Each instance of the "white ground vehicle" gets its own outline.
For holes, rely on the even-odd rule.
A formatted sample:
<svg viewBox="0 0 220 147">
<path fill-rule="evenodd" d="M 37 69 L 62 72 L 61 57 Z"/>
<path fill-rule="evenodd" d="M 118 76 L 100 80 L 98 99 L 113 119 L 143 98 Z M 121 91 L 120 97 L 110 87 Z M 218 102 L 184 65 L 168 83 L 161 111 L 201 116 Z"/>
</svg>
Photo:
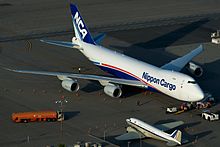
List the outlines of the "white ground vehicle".
<svg viewBox="0 0 220 147">
<path fill-rule="evenodd" d="M 204 111 L 202 114 L 202 118 L 203 118 L 210 121 L 219 120 L 219 114 L 212 113 L 209 111 Z"/>
<path fill-rule="evenodd" d="M 166 112 L 167 113 L 174 113 L 178 111 L 177 107 L 167 107 Z"/>
</svg>

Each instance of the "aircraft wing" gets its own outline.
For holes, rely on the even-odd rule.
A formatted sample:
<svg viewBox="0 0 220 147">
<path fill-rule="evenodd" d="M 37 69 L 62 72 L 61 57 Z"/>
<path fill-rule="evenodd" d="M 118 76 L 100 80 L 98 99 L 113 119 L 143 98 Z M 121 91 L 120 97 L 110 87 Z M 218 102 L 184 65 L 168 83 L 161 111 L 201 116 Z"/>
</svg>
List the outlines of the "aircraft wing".
<svg viewBox="0 0 220 147">
<path fill-rule="evenodd" d="M 182 125 L 185 123 L 182 121 L 176 121 L 174 122 L 165 123 L 156 125 L 153 126 L 163 131 L 167 131 Z"/>
<path fill-rule="evenodd" d="M 33 74 L 42 75 L 53 76 L 62 77 L 66 77 L 80 79 L 93 80 L 97 81 L 101 81 L 118 84 L 134 86 L 141 87 L 146 87 L 147 85 L 140 81 L 133 80 L 129 80 L 117 78 L 104 76 L 95 75 L 85 74 L 76 74 L 72 73 L 56 72 L 39 71 L 20 70 L 15 70 L 7 68 L 3 68 L 9 71 L 11 71 L 19 73 Z"/>
<path fill-rule="evenodd" d="M 127 127 L 127 133 L 123 134 L 114 138 L 117 140 L 124 141 L 128 140 L 141 139 L 145 138 L 147 136 L 145 136 L 141 133 L 137 131 L 131 127 Z"/>
<path fill-rule="evenodd" d="M 203 51 L 203 46 L 201 45 L 195 49 L 187 54 L 170 62 L 166 64 L 161 67 L 163 69 L 177 71 L 183 70 L 181 69 L 184 68 L 186 64 L 192 60 L 192 58 L 193 58 L 198 55 Z"/>
</svg>

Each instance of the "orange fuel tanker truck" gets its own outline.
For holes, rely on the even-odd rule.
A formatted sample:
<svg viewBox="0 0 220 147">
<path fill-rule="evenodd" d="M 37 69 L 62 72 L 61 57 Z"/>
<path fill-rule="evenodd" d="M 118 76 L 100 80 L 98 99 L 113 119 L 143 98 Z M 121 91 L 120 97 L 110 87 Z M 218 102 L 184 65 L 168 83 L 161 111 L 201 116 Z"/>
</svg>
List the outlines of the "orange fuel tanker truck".
<svg viewBox="0 0 220 147">
<path fill-rule="evenodd" d="M 30 122 L 34 122 L 49 121 L 47 122 L 52 121 L 62 121 L 64 120 L 64 116 L 62 112 L 60 111 L 39 111 L 35 112 L 25 112 L 13 113 L 12 116 L 12 121 L 17 122 L 26 122 L 24 123 Z"/>
</svg>

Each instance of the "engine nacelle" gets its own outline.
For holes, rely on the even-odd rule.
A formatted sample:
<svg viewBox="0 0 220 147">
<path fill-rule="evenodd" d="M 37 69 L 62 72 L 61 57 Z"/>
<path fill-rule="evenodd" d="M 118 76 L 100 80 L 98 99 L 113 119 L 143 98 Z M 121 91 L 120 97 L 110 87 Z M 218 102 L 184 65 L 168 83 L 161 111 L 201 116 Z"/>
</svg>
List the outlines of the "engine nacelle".
<svg viewBox="0 0 220 147">
<path fill-rule="evenodd" d="M 65 80 L 63 80 L 61 84 L 63 88 L 71 92 L 77 92 L 79 89 L 79 85 L 77 81 L 78 80 L 67 79 Z"/>
<path fill-rule="evenodd" d="M 194 64 L 196 63 L 190 62 L 189 62 L 187 66 L 188 71 L 198 77 L 202 76 L 203 72 L 203 70 L 201 66 Z"/>
<path fill-rule="evenodd" d="M 110 85 L 106 85 L 104 88 L 104 92 L 108 95 L 115 98 L 119 98 L 122 94 L 122 91 L 120 87 L 112 84 Z"/>
</svg>

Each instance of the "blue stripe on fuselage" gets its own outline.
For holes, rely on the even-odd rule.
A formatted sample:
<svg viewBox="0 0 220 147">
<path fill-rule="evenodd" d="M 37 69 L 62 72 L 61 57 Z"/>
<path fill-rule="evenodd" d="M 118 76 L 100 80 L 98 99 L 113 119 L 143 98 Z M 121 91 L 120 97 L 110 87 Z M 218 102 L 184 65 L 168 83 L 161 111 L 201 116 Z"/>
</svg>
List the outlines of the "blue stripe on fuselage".
<svg viewBox="0 0 220 147">
<path fill-rule="evenodd" d="M 93 63 L 94 64 L 98 66 L 99 65 L 101 64 L 98 62 L 92 61 Z"/>
<path fill-rule="evenodd" d="M 100 65 L 100 63 L 96 62 L 93 61 L 94 64 L 98 66 L 101 70 L 105 71 L 119 78 L 131 80 L 135 80 L 138 81 L 140 80 L 130 75 L 128 75 L 128 74 L 118 70 L 107 67 Z M 146 89 L 153 92 L 158 92 L 155 88 L 148 86 Z"/>
<path fill-rule="evenodd" d="M 136 80 L 136 81 L 139 79 L 135 78 L 134 77 L 122 72 L 115 69 L 110 68 L 98 65 L 98 68 L 99 66 L 102 70 L 107 72 L 117 77 L 124 79 L 132 80 Z"/>
</svg>

